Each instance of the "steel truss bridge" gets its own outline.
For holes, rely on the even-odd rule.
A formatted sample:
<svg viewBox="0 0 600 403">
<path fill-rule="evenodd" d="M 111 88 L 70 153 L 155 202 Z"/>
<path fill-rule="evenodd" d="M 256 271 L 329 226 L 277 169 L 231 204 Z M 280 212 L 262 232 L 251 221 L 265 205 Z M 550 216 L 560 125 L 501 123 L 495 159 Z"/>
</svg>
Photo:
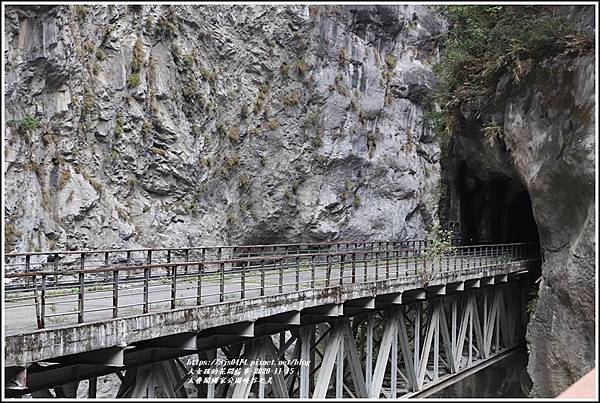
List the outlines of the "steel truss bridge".
<svg viewBox="0 0 600 403">
<path fill-rule="evenodd" d="M 98 377 L 115 373 L 122 382 L 112 397 L 161 397 L 246 398 L 250 397 L 381 398 L 425 396 L 509 355 L 524 344 L 528 287 L 536 279 L 540 264 L 539 247 L 534 243 L 441 247 L 429 240 L 386 242 L 352 242 L 19 253 L 5 254 L 4 332 L 5 336 L 5 396 L 74 397 L 86 387 L 86 396 L 96 397 Z"/>
</svg>

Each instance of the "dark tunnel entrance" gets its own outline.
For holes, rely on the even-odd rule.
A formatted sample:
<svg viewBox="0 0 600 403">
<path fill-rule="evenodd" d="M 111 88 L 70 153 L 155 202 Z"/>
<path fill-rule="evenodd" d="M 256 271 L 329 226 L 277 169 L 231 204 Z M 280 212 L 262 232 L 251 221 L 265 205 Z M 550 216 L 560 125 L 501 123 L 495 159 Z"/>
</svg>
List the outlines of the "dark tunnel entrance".
<svg viewBox="0 0 600 403">
<path fill-rule="evenodd" d="M 538 229 L 534 217 L 531 201 L 528 193 L 524 186 L 516 180 L 502 175 L 489 176 L 485 180 L 473 175 L 463 161 L 460 166 L 456 180 L 456 186 L 460 199 L 460 235 L 461 243 L 466 245 L 473 244 L 532 242 L 539 243 Z"/>
</svg>

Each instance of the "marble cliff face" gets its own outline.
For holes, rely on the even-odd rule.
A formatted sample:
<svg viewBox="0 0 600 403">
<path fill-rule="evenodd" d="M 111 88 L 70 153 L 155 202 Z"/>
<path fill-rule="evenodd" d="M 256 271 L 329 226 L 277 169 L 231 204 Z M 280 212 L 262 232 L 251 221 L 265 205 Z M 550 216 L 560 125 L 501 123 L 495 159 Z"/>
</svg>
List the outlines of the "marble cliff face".
<svg viewBox="0 0 600 403">
<path fill-rule="evenodd" d="M 430 66 L 436 61 L 445 22 L 433 8 L 422 6 L 95 6 L 11 6 L 6 8 L 6 102 L 5 161 L 5 251 L 321 241 L 341 239 L 404 239 L 424 237 L 437 221 L 441 190 L 440 149 L 429 129 L 423 127 L 423 98 L 436 82 Z M 477 136 L 464 135 L 457 143 L 455 158 L 467 159 L 482 175 L 501 174 L 519 181 L 530 195 L 544 259 L 538 304 L 529 326 L 530 366 L 535 395 L 554 395 L 593 366 L 594 346 L 594 149 L 594 57 L 571 60 L 551 60 L 531 73 L 519 87 L 498 83 L 496 118 L 504 124 L 504 137 L 492 148 Z"/>
<path fill-rule="evenodd" d="M 26 132 L 10 126 L 6 132 L 7 221 L 15 225 L 16 235 L 9 240 L 9 250 L 246 243 L 346 239 L 420 238 L 436 219 L 439 148 L 421 124 L 423 112 L 420 101 L 434 80 L 430 67 L 437 53 L 436 38 L 444 24 L 431 9 L 408 6 L 364 7 L 156 6 L 32 7 L 7 8 L 7 119 L 17 120 L 30 115 L 41 121 L 40 127 Z"/>
</svg>

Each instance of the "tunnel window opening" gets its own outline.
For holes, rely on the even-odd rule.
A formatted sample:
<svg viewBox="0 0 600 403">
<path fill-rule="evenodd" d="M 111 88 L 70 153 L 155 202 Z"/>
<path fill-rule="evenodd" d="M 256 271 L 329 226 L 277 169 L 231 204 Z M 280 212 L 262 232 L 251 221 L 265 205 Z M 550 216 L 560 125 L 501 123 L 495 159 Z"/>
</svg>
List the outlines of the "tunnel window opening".
<svg viewBox="0 0 600 403">
<path fill-rule="evenodd" d="M 463 161 L 459 169 L 459 174 L 457 178 L 457 184 L 460 200 L 460 239 L 462 244 L 468 245 L 494 243 L 513 243 L 530 242 L 539 243 L 539 237 L 537 225 L 534 218 L 531 201 L 528 193 L 524 186 L 516 180 L 503 175 L 489 175 L 484 179 L 473 174 Z"/>
</svg>

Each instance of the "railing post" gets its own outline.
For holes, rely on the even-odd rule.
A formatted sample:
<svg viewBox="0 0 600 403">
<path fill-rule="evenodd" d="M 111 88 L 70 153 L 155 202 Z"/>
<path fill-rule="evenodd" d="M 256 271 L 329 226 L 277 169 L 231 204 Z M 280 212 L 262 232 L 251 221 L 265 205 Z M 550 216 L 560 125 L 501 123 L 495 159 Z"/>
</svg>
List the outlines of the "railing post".
<svg viewBox="0 0 600 403">
<path fill-rule="evenodd" d="M 315 259 L 314 255 L 312 256 L 311 257 L 311 288 L 315 288 L 316 266 L 315 268 Z"/>
<path fill-rule="evenodd" d="M 185 261 L 185 262 L 189 262 L 189 249 L 185 249 L 184 257 Z M 186 264 L 184 267 L 184 272 L 187 276 L 188 272 L 188 267 Z"/>
<path fill-rule="evenodd" d="M 460 249 L 458 252 L 456 250 L 453 257 L 453 272 L 456 272 L 457 259 L 457 255 L 460 253 Z"/>
<path fill-rule="evenodd" d="M 55 264 L 54 285 L 56 287 L 58 283 L 58 279 L 59 263 L 59 255 L 57 252 L 55 255 Z"/>
<path fill-rule="evenodd" d="M 376 248 L 378 249 L 374 249 L 375 257 L 375 276 L 376 282 L 379 278 L 379 247 Z"/>
<path fill-rule="evenodd" d="M 84 272 L 80 271 L 79 274 L 79 284 L 78 305 L 78 323 L 83 323 L 84 319 Z"/>
<path fill-rule="evenodd" d="M 281 294 L 283 293 L 284 275 L 284 259 L 286 258 L 282 258 L 280 262 L 279 269 L 279 293 Z M 286 255 L 287 253 L 287 247 L 286 249 Z"/>
<path fill-rule="evenodd" d="M 198 306 L 202 305 L 202 280 L 203 268 L 203 264 L 199 264 L 198 266 L 197 287 L 197 296 L 196 301 Z"/>
<path fill-rule="evenodd" d="M 201 305 L 202 303 L 202 277 L 204 273 L 204 263 L 198 264 L 198 268 L 197 289 L 197 305 Z M 202 247 L 201 252 L 201 261 L 204 262 L 206 259 L 206 249 Z"/>
<path fill-rule="evenodd" d="M 131 252 L 129 251 L 127 251 L 126 258 L 126 264 L 128 267 L 131 263 Z M 131 275 L 131 270 L 127 270 L 127 273 L 126 278 L 129 279 L 130 279 Z"/>
<path fill-rule="evenodd" d="M 31 255 L 26 255 L 25 258 L 25 272 L 28 273 L 30 272 L 30 267 Z M 31 279 L 28 275 L 27 280 L 27 282 L 26 282 L 28 289 L 31 285 Z M 34 279 L 35 280 L 35 276 Z M 35 285 L 35 281 L 34 282 Z"/>
<path fill-rule="evenodd" d="M 241 298 L 242 300 L 245 299 L 245 293 L 246 273 L 246 263 L 248 262 L 242 262 L 241 273 Z"/>
<path fill-rule="evenodd" d="M 150 269 L 148 268 L 144 268 L 144 278 L 143 299 L 143 312 L 144 314 L 149 312 L 149 287 Z M 151 259 L 151 251 L 149 251 L 149 255 L 148 258 Z"/>
<path fill-rule="evenodd" d="M 220 268 L 220 286 L 219 301 L 222 302 L 224 301 L 225 283 L 225 266 L 224 262 L 219 262 Z M 219 247 L 219 255 L 221 254 L 220 253 L 221 249 Z M 220 255 L 219 257 L 219 261 L 220 259 Z"/>
<path fill-rule="evenodd" d="M 175 265 L 176 266 L 172 266 L 172 274 L 171 295 L 171 309 L 175 309 L 176 305 L 177 289 L 177 266 Z"/>
<path fill-rule="evenodd" d="M 385 250 L 386 268 L 386 279 L 389 279 L 390 277 L 389 255 L 389 243 L 387 242 L 385 242 L 385 246 L 386 252 Z"/>
<path fill-rule="evenodd" d="M 414 263 L 415 275 L 418 275 L 418 261 L 420 257 L 420 251 L 417 250 L 414 246 L 414 241 L 413 244 L 413 253 Z"/>
<path fill-rule="evenodd" d="M 41 330 L 45 328 L 45 316 L 46 294 L 46 274 L 42 274 L 41 277 L 42 277 L 40 299 L 41 303 L 40 304 L 40 318 L 38 326 Z"/>
<path fill-rule="evenodd" d="M 342 285 L 343 283 L 343 278 L 345 262 L 345 254 L 341 254 L 340 256 L 339 275 L 339 284 Z"/>
<path fill-rule="evenodd" d="M 118 308 L 119 302 L 118 298 L 119 284 L 119 271 L 114 269 L 113 274 L 113 318 L 117 318 L 118 316 Z"/>
<path fill-rule="evenodd" d="M 37 282 L 37 278 L 34 274 L 32 281 L 33 281 L 34 293 L 34 302 L 36 314 L 36 320 L 38 329 L 44 328 L 43 327 L 41 323 L 40 305 L 38 287 Z"/>
<path fill-rule="evenodd" d="M 149 265 L 152 263 L 152 250 L 148 250 L 147 253 L 147 255 L 146 264 Z"/>
<path fill-rule="evenodd" d="M 356 283 L 356 252 L 353 251 L 351 256 L 352 262 L 351 266 L 352 268 L 352 282 L 353 284 Z"/>
<path fill-rule="evenodd" d="M 297 257 L 295 258 L 296 270 L 296 291 L 299 291 L 300 287 L 300 261 L 299 257 Z M 298 249 L 299 251 L 299 248 Z"/>
<path fill-rule="evenodd" d="M 171 262 L 171 250 L 169 249 L 167 249 L 167 257 L 166 262 L 169 263 Z M 171 271 L 172 267 L 168 266 L 166 268 L 167 274 L 166 274 L 168 278 L 171 274 Z"/>
<path fill-rule="evenodd" d="M 265 295 L 265 259 L 261 259 L 261 271 L 260 284 L 261 282 L 260 289 L 260 295 L 263 296 Z"/>
<path fill-rule="evenodd" d="M 393 245 L 395 260 L 396 258 L 396 278 L 399 278 L 399 268 L 400 262 L 399 264 L 400 254 L 401 253 L 400 251 L 397 243 L 395 241 Z"/>
<path fill-rule="evenodd" d="M 363 253 L 364 271 L 364 282 L 367 282 L 368 280 L 368 255 L 366 251 L 366 243 L 363 243 Z"/>
<path fill-rule="evenodd" d="M 466 250 L 466 269 L 468 269 L 470 268 L 470 264 L 471 248 L 473 247 L 469 246 Z"/>
<path fill-rule="evenodd" d="M 327 266 L 326 273 L 326 287 L 328 287 L 330 286 L 330 282 L 331 268 L 330 256 L 331 255 L 327 254 L 326 259 Z"/>
</svg>

